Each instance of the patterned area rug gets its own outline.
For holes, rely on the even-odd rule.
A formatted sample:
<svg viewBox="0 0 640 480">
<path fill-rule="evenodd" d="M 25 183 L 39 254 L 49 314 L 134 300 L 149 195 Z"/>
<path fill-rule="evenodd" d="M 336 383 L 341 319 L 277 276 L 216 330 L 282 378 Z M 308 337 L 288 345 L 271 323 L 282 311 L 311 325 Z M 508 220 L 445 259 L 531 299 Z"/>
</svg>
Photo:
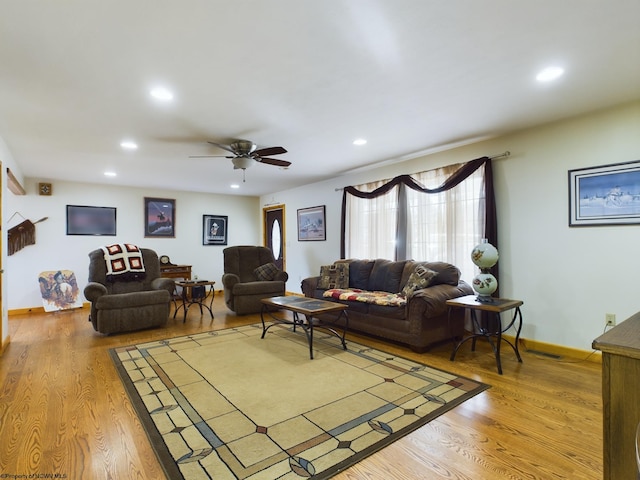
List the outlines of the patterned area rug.
<svg viewBox="0 0 640 480">
<path fill-rule="evenodd" d="M 263 340 L 261 324 L 198 334 L 113 349 L 112 358 L 168 478 L 274 480 L 327 479 L 489 387 L 484 384 L 352 342 L 343 350 L 337 338 L 314 330 L 314 360 L 309 360 L 309 350 L 305 335 L 284 325 L 273 326 Z"/>
</svg>

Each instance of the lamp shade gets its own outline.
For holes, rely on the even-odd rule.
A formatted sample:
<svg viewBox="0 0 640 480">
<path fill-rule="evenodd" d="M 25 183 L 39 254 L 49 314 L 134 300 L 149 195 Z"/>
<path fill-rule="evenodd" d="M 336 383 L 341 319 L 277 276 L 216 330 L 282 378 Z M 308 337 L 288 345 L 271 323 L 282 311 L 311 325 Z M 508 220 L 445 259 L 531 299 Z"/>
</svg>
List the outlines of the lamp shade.
<svg viewBox="0 0 640 480">
<path fill-rule="evenodd" d="M 497 249 L 493 245 L 485 241 L 481 243 L 474 247 L 471 253 L 471 258 L 474 264 L 483 269 L 487 269 L 493 267 L 497 262 L 499 257 Z"/>
<path fill-rule="evenodd" d="M 497 249 L 485 239 L 481 243 L 474 247 L 471 253 L 471 258 L 474 264 L 480 268 L 481 273 L 474 277 L 472 284 L 473 289 L 478 293 L 477 300 L 481 302 L 492 302 L 491 295 L 497 290 L 498 284 L 497 280 L 489 271 L 497 262 L 499 257 Z"/>
</svg>

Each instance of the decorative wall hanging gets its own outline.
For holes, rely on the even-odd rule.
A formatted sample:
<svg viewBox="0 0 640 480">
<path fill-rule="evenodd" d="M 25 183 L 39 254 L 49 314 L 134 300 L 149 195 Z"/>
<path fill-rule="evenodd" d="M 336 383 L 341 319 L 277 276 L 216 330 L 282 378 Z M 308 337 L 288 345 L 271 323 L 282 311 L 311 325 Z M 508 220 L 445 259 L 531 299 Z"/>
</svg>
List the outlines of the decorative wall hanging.
<svg viewBox="0 0 640 480">
<path fill-rule="evenodd" d="M 228 216 L 210 215 L 203 215 L 203 245 L 227 245 L 228 233 Z"/>
<path fill-rule="evenodd" d="M 297 210 L 297 216 L 298 238 L 299 241 L 322 241 L 326 240 L 325 220 L 325 205 L 307 208 Z"/>
<path fill-rule="evenodd" d="M 148 198 L 144 198 L 145 237 L 175 237 L 175 199 Z"/>
<path fill-rule="evenodd" d="M 572 170 L 568 171 L 569 189 L 569 226 L 586 226 L 640 224 L 640 160 L 636 161 Z"/>
<path fill-rule="evenodd" d="M 26 219 L 18 212 L 15 212 L 9 219 L 9 223 L 17 214 L 24 220 L 19 224 L 10 228 L 8 231 L 8 255 L 10 256 L 27 246 L 36 244 L 36 232 L 35 225 L 48 219 L 48 217 L 44 217 L 35 222 L 31 222 L 30 220 Z"/>
</svg>

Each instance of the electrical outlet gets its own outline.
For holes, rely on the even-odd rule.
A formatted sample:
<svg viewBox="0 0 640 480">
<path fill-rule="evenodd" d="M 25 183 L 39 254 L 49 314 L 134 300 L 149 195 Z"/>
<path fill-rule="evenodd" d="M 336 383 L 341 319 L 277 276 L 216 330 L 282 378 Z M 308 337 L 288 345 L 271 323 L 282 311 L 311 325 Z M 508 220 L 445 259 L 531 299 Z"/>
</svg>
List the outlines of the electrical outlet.
<svg viewBox="0 0 640 480">
<path fill-rule="evenodd" d="M 605 318 L 606 326 L 615 326 L 616 324 L 616 315 L 611 313 L 607 313 L 606 315 L 605 313 Z"/>
</svg>

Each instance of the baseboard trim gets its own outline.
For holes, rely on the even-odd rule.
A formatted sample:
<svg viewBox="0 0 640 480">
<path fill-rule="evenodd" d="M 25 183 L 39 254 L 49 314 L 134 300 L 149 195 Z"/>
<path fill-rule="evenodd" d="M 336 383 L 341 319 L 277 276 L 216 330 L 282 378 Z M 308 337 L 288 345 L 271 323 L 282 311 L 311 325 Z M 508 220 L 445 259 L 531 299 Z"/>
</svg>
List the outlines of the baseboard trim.
<svg viewBox="0 0 640 480">
<path fill-rule="evenodd" d="M 602 363 L 601 352 L 594 350 L 591 351 L 533 340 L 519 338 L 519 350 L 526 351 L 555 359 L 561 361 L 565 358 L 570 358 L 574 361 L 587 361 L 595 363 Z M 505 335 L 503 337 L 513 343 L 515 340 L 515 336 Z"/>
<path fill-rule="evenodd" d="M 46 313 L 43 306 L 38 307 L 32 307 L 16 309 L 8 310 L 8 317 L 14 316 L 30 314 L 35 313 Z M 90 309 L 90 303 L 85 302 L 81 308 L 86 309 Z M 65 310 L 59 310 L 52 312 L 47 313 L 56 313 Z"/>
</svg>

